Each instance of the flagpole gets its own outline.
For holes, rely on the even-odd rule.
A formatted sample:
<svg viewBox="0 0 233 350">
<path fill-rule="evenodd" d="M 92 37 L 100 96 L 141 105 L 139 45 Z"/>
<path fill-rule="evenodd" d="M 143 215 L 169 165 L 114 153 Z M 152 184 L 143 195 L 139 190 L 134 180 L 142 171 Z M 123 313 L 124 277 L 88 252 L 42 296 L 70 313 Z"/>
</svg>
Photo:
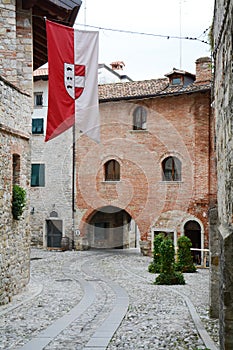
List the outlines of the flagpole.
<svg viewBox="0 0 233 350">
<path fill-rule="evenodd" d="M 72 152 L 72 250 L 76 249 L 75 248 L 74 241 L 75 223 L 75 159 L 76 155 L 75 138 L 75 122 L 72 127 L 72 137 L 73 141 Z"/>
</svg>

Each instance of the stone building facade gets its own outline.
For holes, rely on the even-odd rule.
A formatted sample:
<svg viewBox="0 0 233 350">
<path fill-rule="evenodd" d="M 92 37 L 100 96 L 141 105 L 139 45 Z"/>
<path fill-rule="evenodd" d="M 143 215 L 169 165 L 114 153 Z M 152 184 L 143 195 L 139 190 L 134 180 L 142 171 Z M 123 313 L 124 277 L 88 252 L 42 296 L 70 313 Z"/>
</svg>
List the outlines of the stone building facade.
<svg viewBox="0 0 233 350">
<path fill-rule="evenodd" d="M 60 245 L 62 236 L 69 236 L 72 231 L 72 130 L 70 129 L 56 138 L 46 143 L 44 141 L 45 136 L 48 99 L 48 68 L 40 68 L 34 72 L 34 109 L 32 117 L 32 154 L 31 159 L 32 165 L 35 169 L 31 176 L 36 176 L 35 180 L 31 179 L 31 213 L 32 244 L 38 246 L 51 247 L 55 248 Z"/>
<path fill-rule="evenodd" d="M 56 248 L 60 247 L 62 237 L 68 237 L 72 240 L 73 225 L 72 202 L 72 152 L 73 138 L 71 129 L 45 144 L 44 140 L 46 127 L 48 100 L 48 69 L 46 64 L 44 66 L 34 71 L 34 109 L 32 117 L 32 148 L 31 157 L 32 167 L 41 167 L 43 181 L 36 183 L 31 182 L 31 217 L 32 239 L 32 245 Z M 132 81 L 129 77 L 120 74 L 104 64 L 99 64 L 98 69 L 98 80 L 99 84 L 106 82 L 122 81 L 122 79 Z"/>
<path fill-rule="evenodd" d="M 31 149 L 30 145 L 32 124 L 31 119 L 33 108 L 32 100 L 33 92 L 33 70 L 47 62 L 46 34 L 44 16 L 72 26 L 75 20 L 81 4 L 80 0 L 71 1 L 67 0 L 46 0 L 42 1 L 28 0 L 0 0 L 0 305 L 9 302 L 14 294 L 20 291 L 27 283 L 29 279 L 30 247 L 31 240 L 30 229 L 30 212 L 29 195 L 31 172 Z M 12 212 L 12 193 L 13 185 L 19 185 L 26 190 L 27 198 L 27 205 L 20 220 L 13 219 Z"/>
<path fill-rule="evenodd" d="M 0 305 L 9 302 L 14 294 L 18 293 L 27 284 L 29 277 L 30 245 L 29 208 L 30 150 L 31 116 L 32 110 L 31 98 L 32 90 L 32 39 L 31 16 L 30 11 L 23 11 L 19 1 L 2 1 L 0 3 L 0 36 L 1 40 L 0 57 L 0 113 L 1 117 L 0 128 L 0 206 Z M 27 205 L 22 217 L 20 220 L 14 220 L 11 212 L 12 204 L 12 188 L 14 184 L 18 184 L 26 190 L 27 196 Z"/>
<path fill-rule="evenodd" d="M 217 169 L 218 177 L 218 219 L 217 226 L 219 233 L 219 248 L 215 247 L 219 254 L 219 275 L 216 276 L 220 278 L 219 316 L 220 322 L 220 349 L 228 350 L 233 349 L 233 249 L 233 153 L 233 119 L 232 115 L 233 97 L 233 61 L 232 57 L 233 49 L 233 41 L 232 37 L 233 25 L 233 0 L 216 0 L 215 4 L 213 34 L 213 53 L 215 70 L 214 93 L 214 101 L 216 120 Z"/>
</svg>

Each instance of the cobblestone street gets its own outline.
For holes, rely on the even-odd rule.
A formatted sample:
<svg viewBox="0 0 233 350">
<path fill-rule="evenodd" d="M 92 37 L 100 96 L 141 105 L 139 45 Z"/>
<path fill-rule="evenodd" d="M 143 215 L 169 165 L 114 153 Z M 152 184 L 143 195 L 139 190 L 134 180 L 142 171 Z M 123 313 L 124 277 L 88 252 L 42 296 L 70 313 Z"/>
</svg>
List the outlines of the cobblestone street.
<svg viewBox="0 0 233 350">
<path fill-rule="evenodd" d="M 156 275 L 149 274 L 147 268 L 151 259 L 143 256 L 136 252 L 124 251 L 110 251 L 60 252 L 32 249 L 31 258 L 31 277 L 30 284 L 22 294 L 14 297 L 12 303 L 0 308 L 0 349 L 44 349 L 48 350 L 61 349 L 71 350 L 92 349 L 124 350 L 131 349 L 160 349 L 181 350 L 190 349 L 194 350 L 209 349 L 214 350 L 218 349 L 218 321 L 208 319 L 208 301 L 209 273 L 208 269 L 199 269 L 197 274 L 185 274 L 186 286 L 160 286 L 152 285 Z"/>
</svg>

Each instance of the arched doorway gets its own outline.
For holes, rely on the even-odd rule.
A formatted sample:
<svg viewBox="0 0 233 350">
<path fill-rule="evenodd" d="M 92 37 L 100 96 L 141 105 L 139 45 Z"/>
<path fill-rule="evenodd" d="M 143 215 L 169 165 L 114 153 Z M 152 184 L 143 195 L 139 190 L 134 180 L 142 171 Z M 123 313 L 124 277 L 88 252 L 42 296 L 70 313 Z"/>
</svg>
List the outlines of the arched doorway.
<svg viewBox="0 0 233 350">
<path fill-rule="evenodd" d="M 109 249 L 121 249 L 134 248 L 138 247 L 139 236 L 139 232 L 137 226 L 134 221 L 128 213 L 124 210 L 120 208 L 112 206 L 108 206 L 100 208 L 92 214 L 85 226 L 86 228 L 86 237 L 90 248 Z"/>
<path fill-rule="evenodd" d="M 184 226 L 184 234 L 191 240 L 193 249 L 201 249 L 201 228 L 200 224 L 197 221 L 191 220 L 187 222 L 186 222 Z M 192 252 L 194 263 L 198 264 L 199 266 L 201 263 L 201 255 L 202 257 L 201 251 L 195 250 L 192 251 Z"/>
</svg>

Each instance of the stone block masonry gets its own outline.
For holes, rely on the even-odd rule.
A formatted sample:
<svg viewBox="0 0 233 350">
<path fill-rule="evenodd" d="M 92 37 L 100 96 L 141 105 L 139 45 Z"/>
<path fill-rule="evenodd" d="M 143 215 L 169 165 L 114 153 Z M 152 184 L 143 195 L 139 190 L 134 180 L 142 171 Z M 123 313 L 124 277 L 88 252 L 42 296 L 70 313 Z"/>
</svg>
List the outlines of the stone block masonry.
<svg viewBox="0 0 233 350">
<path fill-rule="evenodd" d="M 29 203 L 30 170 L 31 172 L 30 151 L 31 116 L 32 112 L 32 37 L 30 21 L 31 19 L 31 13 L 27 11 L 21 11 L 21 1 L 5 0 L 0 0 L 0 118 L 0 221 L 0 304 L 5 304 L 12 300 L 12 297 L 23 289 L 28 282 L 29 278 L 30 248 Z M 20 220 L 14 220 L 12 214 L 12 189 L 14 184 L 17 184 L 26 190 L 27 198 L 27 205 Z M 17 176 L 15 173 L 17 168 Z"/>
<path fill-rule="evenodd" d="M 233 42 L 232 34 L 233 26 L 233 0 L 215 0 L 215 7 L 213 31 L 214 46 L 213 51 L 215 71 L 214 91 L 216 123 L 217 172 L 218 174 L 218 221 L 215 230 L 219 231 L 219 275 L 216 275 L 216 279 L 219 278 L 220 286 L 220 298 L 219 310 L 220 332 L 220 350 L 227 350 L 233 349 L 233 248 L 233 190 L 232 192 L 233 184 L 233 119 L 232 115 L 233 95 L 233 62 L 232 58 Z"/>
<path fill-rule="evenodd" d="M 27 284 L 29 276 L 30 231 L 29 224 L 29 191 L 30 161 L 29 134 L 21 131 L 22 127 L 19 122 L 21 116 L 25 116 L 21 121 L 22 125 L 26 124 L 26 118 L 30 113 L 30 103 L 31 99 L 0 80 L 0 108 L 2 117 L 2 121 L 7 121 L 7 116 L 9 120 L 8 125 L 14 124 L 15 128 L 2 123 L 0 125 L 0 155 L 1 159 L 0 166 L 0 227 L 0 267 L 0 304 L 4 304 L 11 300 L 13 295 L 17 293 Z M 27 200 L 28 204 L 24 212 L 22 219 L 18 221 L 13 219 L 11 211 L 12 204 L 12 189 L 13 181 L 12 176 L 13 158 L 13 154 L 19 155 L 20 159 L 20 179 L 19 183 L 27 192 Z M 10 101 L 14 98 L 15 104 Z"/>
<path fill-rule="evenodd" d="M 20 6 L 21 1 L 9 0 L 11 1 L 4 0 L 0 0 L 0 58 L 1 76 L 5 78 L 10 82 L 14 84 L 23 91 L 31 93 L 32 85 L 32 27 L 31 12 L 23 10 L 21 4 Z"/>
</svg>

